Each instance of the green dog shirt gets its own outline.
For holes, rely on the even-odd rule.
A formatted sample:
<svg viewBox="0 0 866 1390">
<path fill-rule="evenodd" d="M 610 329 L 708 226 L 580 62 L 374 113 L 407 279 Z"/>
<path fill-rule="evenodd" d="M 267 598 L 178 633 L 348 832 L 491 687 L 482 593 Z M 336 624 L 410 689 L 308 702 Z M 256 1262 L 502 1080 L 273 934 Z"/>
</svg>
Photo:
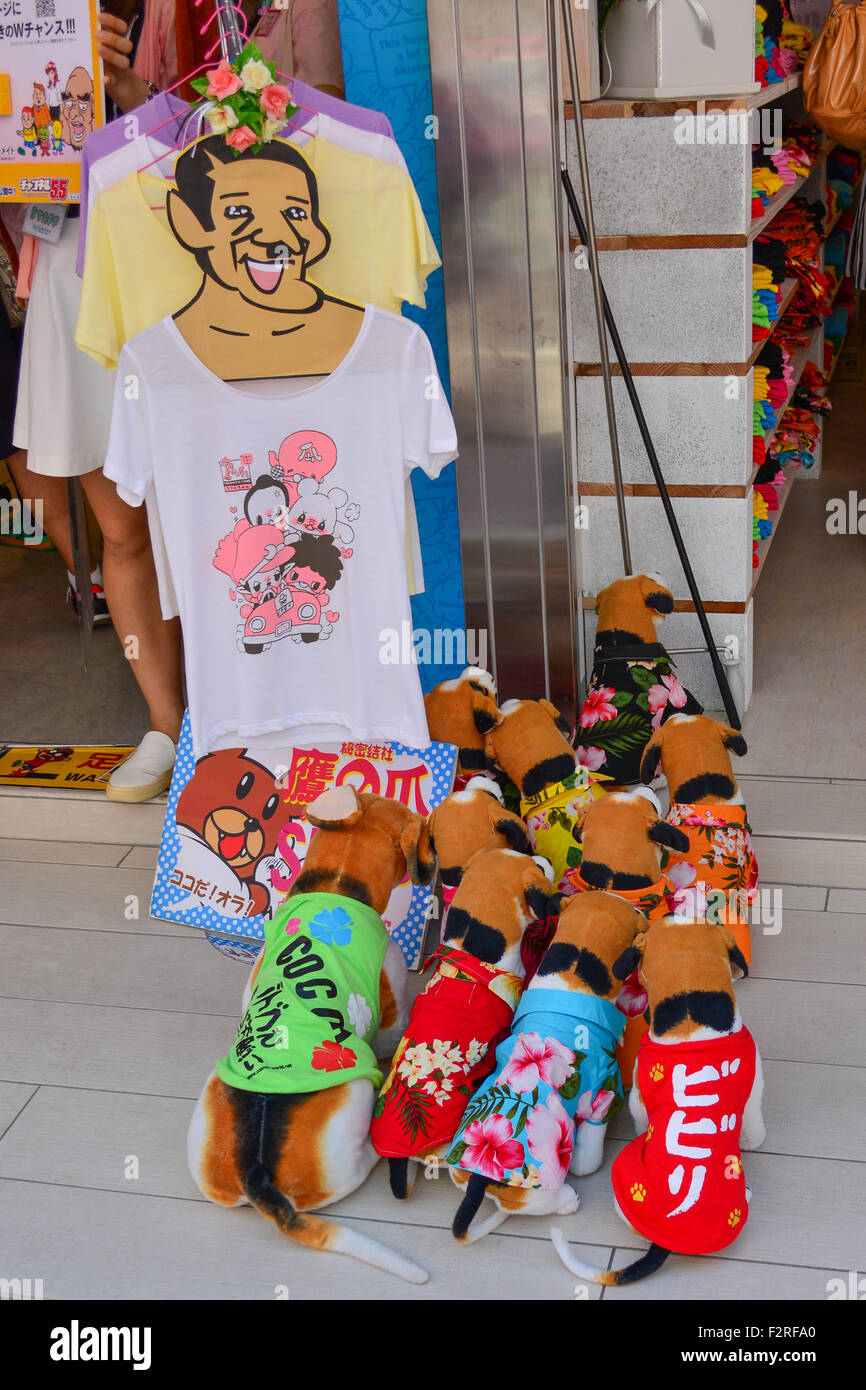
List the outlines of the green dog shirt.
<svg viewBox="0 0 866 1390">
<path fill-rule="evenodd" d="M 240 1024 L 233 1049 L 215 1065 L 218 1076 L 230 1086 L 259 1093 L 310 1093 L 365 1076 L 378 1089 L 383 1079 L 369 1042 L 378 1031 L 380 975 L 389 935 L 376 911 L 354 900 L 332 893 L 310 893 L 289 897 L 267 926 L 265 952 L 247 1011 Z"/>
</svg>

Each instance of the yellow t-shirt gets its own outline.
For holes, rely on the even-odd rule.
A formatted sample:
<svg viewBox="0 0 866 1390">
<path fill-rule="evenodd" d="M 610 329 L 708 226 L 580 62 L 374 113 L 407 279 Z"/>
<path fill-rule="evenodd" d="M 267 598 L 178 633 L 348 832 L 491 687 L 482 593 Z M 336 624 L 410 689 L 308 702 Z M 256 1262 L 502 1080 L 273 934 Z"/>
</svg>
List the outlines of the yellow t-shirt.
<svg viewBox="0 0 866 1390">
<path fill-rule="evenodd" d="M 318 185 L 320 217 L 332 235 L 327 255 L 313 267 L 309 279 L 328 293 L 361 304 L 368 302 L 399 315 L 404 300 L 423 308 L 427 277 L 441 262 L 407 170 L 316 136 L 303 146 L 303 156 L 312 168 Z M 80 310 L 75 337 L 76 344 L 107 368 L 115 366 L 124 343 L 181 308 L 196 294 L 203 276 L 193 257 L 172 235 L 165 209 L 166 193 L 173 184 L 151 173 L 136 171 L 101 193 L 90 208 Z"/>
</svg>

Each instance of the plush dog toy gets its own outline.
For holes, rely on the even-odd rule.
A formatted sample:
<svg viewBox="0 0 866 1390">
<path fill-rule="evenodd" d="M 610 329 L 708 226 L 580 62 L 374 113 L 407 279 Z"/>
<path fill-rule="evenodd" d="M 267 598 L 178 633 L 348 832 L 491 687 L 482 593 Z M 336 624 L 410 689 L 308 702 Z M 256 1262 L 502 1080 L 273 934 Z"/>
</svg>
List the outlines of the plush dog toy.
<svg viewBox="0 0 866 1390">
<path fill-rule="evenodd" d="M 456 1239 L 477 1239 L 512 1214 L 537 1215 L 574 1211 L 578 1204 L 575 1192 L 565 1184 L 566 1170 L 585 1176 L 601 1165 L 607 1123 L 622 1105 L 623 1091 L 615 1051 L 626 1020 L 615 1004 L 620 987 L 612 969 L 645 924 L 640 914 L 613 894 L 598 893 L 565 899 L 556 935 L 515 1012 L 510 1035 L 498 1047 L 493 1075 L 470 1102 L 448 1158 L 453 1181 L 467 1190 L 451 1228 Z M 473 1232 L 469 1227 L 487 1191 L 499 1210 Z"/>
<path fill-rule="evenodd" d="M 512 850 L 494 849 L 477 853 L 466 868 L 448 912 L 445 941 L 434 954 L 437 969 L 413 1007 L 411 1017 L 378 1100 L 371 1128 L 372 1147 L 389 1159 L 391 1189 L 397 1198 L 409 1195 L 408 1160 L 438 1161 L 452 1140 L 473 1090 L 493 1067 L 497 1042 L 506 1034 L 525 982 L 520 943 L 530 922 L 549 913 L 551 905 L 550 865 Z"/>
<path fill-rule="evenodd" d="M 613 970 L 624 979 L 637 962 L 650 999 L 651 1030 L 641 1043 L 629 1105 L 639 1134 L 614 1160 L 611 1174 L 617 1211 L 637 1233 L 652 1242 L 648 1251 L 633 1264 L 615 1271 L 592 1270 L 574 1258 L 560 1230 L 551 1233 L 565 1265 L 578 1277 L 603 1285 L 631 1284 L 657 1270 L 671 1252 L 705 1255 L 725 1248 L 738 1236 L 747 1219 L 749 1194 L 739 1149 L 759 1148 L 765 1137 L 761 1108 L 763 1086 L 761 1062 L 754 1040 L 741 1021 L 733 991 L 732 967 L 746 975 L 747 966 L 730 932 L 709 922 L 682 923 L 668 916 L 637 935 Z"/>
<path fill-rule="evenodd" d="M 751 960 L 749 901 L 758 894 L 758 872 L 745 807 L 733 773 L 728 749 L 741 756 L 747 752 L 747 744 L 740 733 L 705 716 L 673 715 L 649 739 L 640 767 L 644 782 L 652 781 L 660 765 L 669 785 L 671 801 L 667 822 L 685 831 L 690 842 L 687 851 L 673 853 L 666 871 L 671 890 L 668 900 L 671 911 L 689 916 L 709 915 L 729 927 L 748 964 Z"/>
<path fill-rule="evenodd" d="M 245 1012 L 232 1050 L 217 1063 L 196 1106 L 187 1139 L 191 1173 L 204 1196 L 225 1207 L 249 1202 L 287 1235 L 307 1246 L 345 1253 L 418 1284 L 428 1278 L 423 1270 L 354 1230 L 309 1214 L 307 1209 L 329 1205 L 359 1187 L 378 1159 L 368 1139 L 375 1095 L 382 1078 L 375 1056 L 377 1030 L 405 1026 L 408 978 L 401 950 L 389 937 L 380 916 L 394 888 L 408 872 L 415 883 L 429 882 L 435 868 L 424 819 L 395 800 L 356 792 L 349 784 L 323 793 L 308 808 L 307 817 L 316 828 L 302 870 L 283 906 L 266 926 L 266 943 L 251 975 L 244 1002 Z"/>
<path fill-rule="evenodd" d="M 508 700 L 500 709 L 501 720 L 487 735 L 487 754 L 515 785 L 519 793 L 519 811 L 526 824 L 534 849 L 550 861 L 554 869 L 555 881 L 561 891 L 572 892 L 565 880 L 566 869 L 580 863 L 580 851 L 571 834 L 578 811 L 589 799 L 603 795 L 599 780 L 589 770 L 579 765 L 577 756 L 567 739 L 569 725 L 548 700 Z"/>
<path fill-rule="evenodd" d="M 458 782 L 476 772 L 484 771 L 488 765 L 485 755 L 485 736 L 500 718 L 496 700 L 496 686 L 492 676 L 482 668 L 470 666 L 464 669 L 459 678 L 441 683 L 423 697 L 430 739 L 458 746 Z"/>
<path fill-rule="evenodd" d="M 668 912 L 668 881 L 662 867 L 662 851 L 682 850 L 688 841 L 684 833 L 660 819 L 660 803 L 649 788 L 640 788 L 635 791 L 611 793 L 582 810 L 573 833 L 583 844 L 583 858 L 579 867 L 567 874 L 572 892 L 584 892 L 605 889 L 621 897 L 650 920 L 663 916 Z M 646 996 L 635 974 L 624 983 L 620 1006 L 629 1018 L 617 1055 L 624 1076 L 630 1078 L 640 1041 L 648 1026 L 644 1015 Z"/>
<path fill-rule="evenodd" d="M 579 867 L 567 873 L 573 892 L 583 892 L 604 889 L 617 893 L 646 916 L 655 917 L 665 914 L 667 885 L 662 869 L 661 849 L 684 852 L 688 847 L 688 838 L 683 831 L 661 819 L 660 805 L 650 788 L 640 788 L 633 792 L 614 792 L 582 808 L 578 815 L 573 834 L 582 843 L 583 855 Z"/>
<path fill-rule="evenodd" d="M 642 750 L 669 706 L 687 713 L 702 713 L 702 705 L 679 683 L 665 648 L 658 643 L 655 622 L 673 610 L 673 595 L 656 575 L 639 574 L 620 579 L 599 592 L 593 669 L 587 695 L 580 713 L 576 742 L 583 750 L 581 760 L 589 769 L 609 775 L 617 785 L 638 783 Z"/>
<path fill-rule="evenodd" d="M 466 864 L 481 850 L 509 847 L 523 853 L 531 853 L 530 839 L 524 822 L 514 813 L 505 809 L 503 794 L 498 784 L 490 777 L 480 775 L 471 779 L 463 790 L 454 792 L 432 811 L 427 821 L 431 846 L 437 857 L 445 904 L 449 905 L 460 882 Z"/>
</svg>

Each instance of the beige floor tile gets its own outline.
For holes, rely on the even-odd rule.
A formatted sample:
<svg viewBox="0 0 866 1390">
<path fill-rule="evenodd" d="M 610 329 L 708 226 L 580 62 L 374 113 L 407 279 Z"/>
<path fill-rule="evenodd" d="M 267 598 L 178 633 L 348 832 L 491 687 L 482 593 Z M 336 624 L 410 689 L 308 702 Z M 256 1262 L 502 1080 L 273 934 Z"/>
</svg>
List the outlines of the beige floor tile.
<svg viewBox="0 0 866 1390">
<path fill-rule="evenodd" d="M 174 1300 L 195 1298 L 275 1301 L 275 1290 L 287 1290 L 289 1301 L 352 1299 L 425 1301 L 461 1298 L 572 1301 L 574 1281 L 552 1255 L 548 1241 L 499 1235 L 462 1249 L 440 1230 L 419 1227 L 409 1231 L 391 1222 L 351 1220 L 347 1224 L 414 1261 L 430 1273 L 429 1283 L 417 1287 L 347 1257 L 306 1250 L 289 1240 L 251 1209 L 223 1209 L 204 1202 L 170 1200 L 126 1193 L 75 1190 L 58 1186 L 2 1180 L 0 1184 L 0 1217 L 4 1232 L 4 1269 L 43 1280 L 46 1299 Z M 581 1257 L 605 1267 L 612 1250 L 582 1245 Z"/>
<path fill-rule="evenodd" d="M 823 1301 L 827 1299 L 827 1282 L 834 1277 L 847 1278 L 847 1270 L 814 1269 L 796 1266 L 745 1260 L 672 1256 L 654 1276 L 635 1285 L 604 1290 L 604 1301 L 643 1301 L 649 1298 L 668 1301 L 687 1301 L 710 1300 L 721 1303 L 731 1301 Z M 736 1347 L 750 1348 L 744 1337 L 727 1343 L 723 1339 L 695 1338 L 684 1349 L 727 1351 Z M 616 1249 L 611 1268 L 619 1268 L 633 1262 L 634 1251 Z M 780 1349 L 810 1349 L 810 1342 L 805 1339 L 800 1343 L 780 1343 Z M 768 1343 L 756 1341 L 755 1345 L 765 1349 Z"/>
<path fill-rule="evenodd" d="M 863 1211 L 866 1204 L 866 1163 L 755 1152 L 744 1154 L 745 1173 L 753 1191 L 748 1222 L 738 1240 L 715 1257 L 720 1260 L 735 1259 L 805 1266 L 820 1269 L 857 1269 L 863 1266 Z M 634 1233 L 630 1233 L 614 1209 L 609 1176 L 610 1162 L 623 1145 L 622 1140 L 609 1140 L 603 1169 L 587 1178 L 571 1180 L 581 1197 L 578 1212 L 557 1221 L 569 1240 L 619 1246 L 619 1263 L 627 1263 L 622 1250 L 647 1248 Z M 531 1225 L 530 1218 L 511 1218 L 504 1230 L 523 1235 Z"/>
<path fill-rule="evenodd" d="M 760 888 L 771 890 L 778 888 L 782 889 L 785 910 L 791 909 L 801 911 L 824 911 L 826 907 L 828 891 L 826 887 L 797 884 L 782 884 L 769 881 L 768 876 L 761 872 L 760 877 Z"/>
<path fill-rule="evenodd" d="M 159 846 L 139 846 L 131 847 L 122 862 L 124 868 L 135 868 L 156 870 L 159 851 Z"/>
<path fill-rule="evenodd" d="M 761 834 L 759 830 L 753 838 L 761 874 L 774 881 L 854 888 L 866 888 L 866 845 L 862 841 L 772 837 Z"/>
<path fill-rule="evenodd" d="M 7 1034 L 3 1063 L 5 1079 L 30 1083 L 78 1086 L 196 1098 L 216 1059 L 225 1054 L 236 1036 L 237 1014 L 229 1016 L 12 1000 L 3 1001 L 4 1030 Z"/>
<path fill-rule="evenodd" d="M 37 1087 L 30 1085 L 2 1081 L 0 1085 L 0 1135 L 9 1129 L 30 1098 L 35 1094 Z"/>
<path fill-rule="evenodd" d="M 835 913 L 850 913 L 863 915 L 866 911 L 866 895 L 861 890 L 853 889 L 831 888 L 829 894 L 827 902 L 827 911 Z"/>
<path fill-rule="evenodd" d="M 748 810 L 750 822 L 762 835 L 825 839 L 866 839 L 866 782 L 836 783 L 779 779 L 774 777 L 744 779 L 741 787 Z"/>
<path fill-rule="evenodd" d="M 79 841 L 86 843 L 159 845 L 166 810 L 163 801 L 134 804 L 110 802 L 98 792 L 67 795 L 60 791 L 44 791 L 42 795 L 13 790 L 12 795 L 0 798 L 0 828 L 4 837 L 25 839 Z"/>
<path fill-rule="evenodd" d="M 781 914 L 772 926 L 752 924 L 753 957 L 751 967 L 751 977 L 819 981 L 866 985 L 866 951 L 864 945 L 865 918 L 855 913 L 802 911 L 788 907 L 787 890 L 782 889 Z M 771 934 L 780 923 L 782 929 L 776 934 Z"/>
<path fill-rule="evenodd" d="M 737 995 L 743 1019 L 754 1035 L 763 1058 L 851 1066 L 866 1066 L 866 1035 L 863 1028 L 866 998 L 863 987 L 844 985 L 751 978 L 738 985 Z"/>
<path fill-rule="evenodd" d="M 222 956 L 208 944 L 200 930 L 188 929 L 183 937 L 124 932 L 70 931 L 59 928 L 0 926 L 0 958 L 4 960 L 2 989 L 6 997 L 146 1009 L 180 1010 L 240 1016 L 241 997 L 248 972 L 241 963 Z"/>
<path fill-rule="evenodd" d="M 866 1068 L 768 1060 L 764 1063 L 765 1081 L 763 1111 L 768 1136 L 760 1152 L 866 1162 Z"/>
<path fill-rule="evenodd" d="M 189 1175 L 186 1159 L 186 1133 L 195 1100 L 87 1089 L 42 1086 L 0 1142 L 0 1177 L 45 1183 L 205 1201 Z M 137 1176 L 128 1177 L 130 1156 L 138 1160 Z M 19 1107 L 35 1088 L 20 1087 Z M 4 1091 L 0 1088 L 0 1129 L 6 1104 Z"/>
<path fill-rule="evenodd" d="M 22 925 L 58 925 L 95 931 L 130 931 L 136 934 L 155 933 L 162 936 L 188 934 L 195 929 L 150 918 L 150 902 L 154 876 L 151 870 L 122 867 L 114 868 L 44 864 L 33 870 L 26 865 L 12 864 L 4 873 L 4 891 L 0 899 L 0 922 Z"/>
<path fill-rule="evenodd" d="M 21 861 L 29 863 L 76 864 L 99 866 L 116 866 L 130 851 L 131 846 L 118 844 L 100 844 L 79 842 L 14 839 L 0 839 L 0 861 Z M 11 868 L 3 874 L 14 872 Z"/>
</svg>

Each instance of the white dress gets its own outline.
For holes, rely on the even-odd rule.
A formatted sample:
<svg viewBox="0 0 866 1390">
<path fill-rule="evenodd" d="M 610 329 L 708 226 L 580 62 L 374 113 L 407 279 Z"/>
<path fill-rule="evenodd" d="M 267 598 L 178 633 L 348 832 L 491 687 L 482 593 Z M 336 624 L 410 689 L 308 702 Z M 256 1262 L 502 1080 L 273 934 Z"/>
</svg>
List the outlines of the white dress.
<svg viewBox="0 0 866 1390">
<path fill-rule="evenodd" d="M 15 447 L 28 450 L 28 467 L 36 473 L 54 476 L 78 476 L 102 467 L 106 453 L 115 373 L 102 367 L 73 344 L 82 284 L 75 269 L 80 221 L 66 217 L 58 244 L 40 243 L 25 323 L 13 439 Z"/>
</svg>

